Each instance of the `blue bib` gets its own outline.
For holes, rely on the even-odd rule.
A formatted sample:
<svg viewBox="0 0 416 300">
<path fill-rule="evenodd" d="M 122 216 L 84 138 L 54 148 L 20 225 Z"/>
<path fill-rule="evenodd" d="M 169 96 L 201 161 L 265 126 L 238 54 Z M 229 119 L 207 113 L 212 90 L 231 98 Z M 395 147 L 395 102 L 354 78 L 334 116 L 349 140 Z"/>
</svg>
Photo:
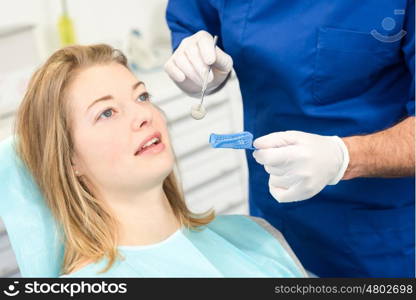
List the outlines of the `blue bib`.
<svg viewBox="0 0 416 300">
<path fill-rule="evenodd" d="M 71 274 L 61 277 L 304 277 L 305 273 L 302 267 L 286 248 L 283 241 L 278 240 L 261 226 L 248 217 L 240 215 L 223 215 L 217 217 L 200 231 L 195 231 L 184 228 L 177 231 L 165 240 L 156 244 L 141 246 L 118 246 L 119 251 L 124 256 L 124 260 L 119 260 L 106 273 L 98 274 L 105 266 L 108 260 L 106 259 L 88 265 Z"/>
</svg>

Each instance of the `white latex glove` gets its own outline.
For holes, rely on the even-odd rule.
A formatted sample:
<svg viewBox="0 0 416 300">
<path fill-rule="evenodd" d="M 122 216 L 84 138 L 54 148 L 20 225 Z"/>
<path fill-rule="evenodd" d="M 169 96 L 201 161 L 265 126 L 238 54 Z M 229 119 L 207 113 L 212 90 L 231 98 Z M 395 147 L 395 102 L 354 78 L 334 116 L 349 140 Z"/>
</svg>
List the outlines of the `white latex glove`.
<svg viewBox="0 0 416 300">
<path fill-rule="evenodd" d="M 349 157 L 348 150 L 342 139 L 337 136 L 324 136 L 297 131 L 283 131 L 269 134 L 256 139 L 253 144 L 258 150 L 254 150 L 253 155 L 256 161 L 264 166 L 266 172 L 270 174 L 269 179 L 269 190 L 272 196 L 279 202 L 288 202 L 304 200 L 312 197 L 318 193 L 327 185 L 333 185 L 337 184 L 344 174 L 349 162 Z"/>
<path fill-rule="evenodd" d="M 206 31 L 199 31 L 193 35 L 182 40 L 179 46 L 173 54 L 165 64 L 165 70 L 172 80 L 187 94 L 194 97 L 199 97 L 201 92 L 205 73 L 208 69 L 209 65 L 212 65 L 212 71 L 208 77 L 207 94 L 216 88 L 225 80 L 232 68 L 233 64 L 232 58 L 218 47 L 214 47 L 214 41 L 212 36 Z"/>
</svg>

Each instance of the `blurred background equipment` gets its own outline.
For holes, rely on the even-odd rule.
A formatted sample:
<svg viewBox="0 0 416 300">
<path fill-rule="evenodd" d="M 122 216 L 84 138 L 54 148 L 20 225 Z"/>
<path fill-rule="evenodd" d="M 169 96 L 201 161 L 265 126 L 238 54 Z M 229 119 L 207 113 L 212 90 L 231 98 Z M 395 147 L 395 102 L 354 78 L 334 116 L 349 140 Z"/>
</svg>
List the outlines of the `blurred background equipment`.
<svg viewBox="0 0 416 300">
<path fill-rule="evenodd" d="M 72 20 L 71 19 L 68 12 L 67 1 L 65 0 L 61 0 L 62 9 L 62 13 L 58 21 L 58 29 L 60 41 L 60 46 L 65 46 L 73 44 L 76 42 L 74 29 Z"/>
<path fill-rule="evenodd" d="M 158 59 L 155 53 L 149 46 L 144 39 L 142 35 L 138 29 L 133 29 L 129 31 L 129 32 L 124 49 L 124 53 L 129 59 L 129 65 L 133 71 L 147 71 L 159 67 L 161 63 Z"/>
</svg>

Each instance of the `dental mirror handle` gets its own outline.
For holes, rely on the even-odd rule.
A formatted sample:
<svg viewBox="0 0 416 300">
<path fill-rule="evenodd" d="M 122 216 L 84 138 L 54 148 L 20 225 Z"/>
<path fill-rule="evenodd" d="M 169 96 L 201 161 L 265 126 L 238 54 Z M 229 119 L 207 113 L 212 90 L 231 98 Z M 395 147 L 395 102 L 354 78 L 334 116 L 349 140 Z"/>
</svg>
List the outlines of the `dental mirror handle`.
<svg viewBox="0 0 416 300">
<path fill-rule="evenodd" d="M 199 106 L 201 107 L 203 103 L 204 98 L 207 86 L 209 74 L 211 72 L 212 66 L 213 65 L 209 65 L 209 66 L 205 75 L 205 77 L 203 83 L 201 94 L 201 99 L 200 104 Z M 218 37 L 216 34 L 214 37 L 214 52 L 217 43 Z"/>
</svg>

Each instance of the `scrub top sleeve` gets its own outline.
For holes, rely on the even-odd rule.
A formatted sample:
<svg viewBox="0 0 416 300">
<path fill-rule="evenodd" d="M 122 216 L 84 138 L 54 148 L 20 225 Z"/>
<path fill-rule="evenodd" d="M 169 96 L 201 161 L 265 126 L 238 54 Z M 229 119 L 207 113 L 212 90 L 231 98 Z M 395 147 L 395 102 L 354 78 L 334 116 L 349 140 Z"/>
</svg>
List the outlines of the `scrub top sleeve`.
<svg viewBox="0 0 416 300">
<path fill-rule="evenodd" d="M 407 33 L 403 40 L 402 50 L 407 67 L 410 72 L 412 77 L 412 81 L 409 94 L 410 98 L 406 106 L 407 110 L 409 116 L 415 116 L 415 0 L 408 0 L 408 3 L 406 11 L 406 17 L 404 27 L 404 29 Z"/>
<path fill-rule="evenodd" d="M 166 12 L 166 19 L 168 26 L 171 31 L 172 48 L 174 52 L 183 39 L 201 30 L 204 30 L 208 32 L 212 35 L 218 35 L 219 39 L 217 45 L 222 48 L 220 33 L 220 21 L 218 12 L 219 0 L 169 0 Z"/>
</svg>

